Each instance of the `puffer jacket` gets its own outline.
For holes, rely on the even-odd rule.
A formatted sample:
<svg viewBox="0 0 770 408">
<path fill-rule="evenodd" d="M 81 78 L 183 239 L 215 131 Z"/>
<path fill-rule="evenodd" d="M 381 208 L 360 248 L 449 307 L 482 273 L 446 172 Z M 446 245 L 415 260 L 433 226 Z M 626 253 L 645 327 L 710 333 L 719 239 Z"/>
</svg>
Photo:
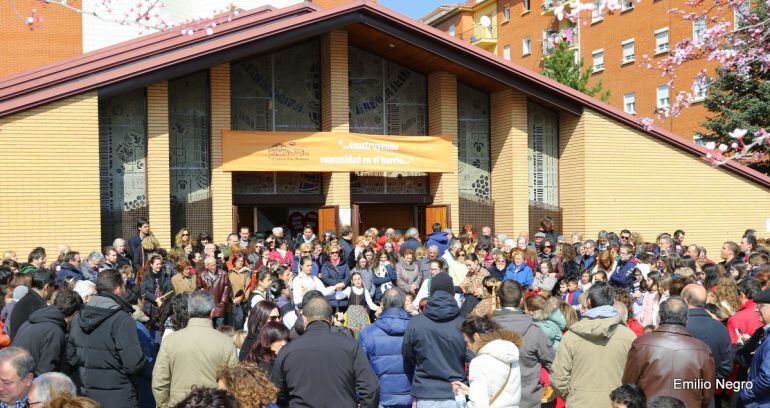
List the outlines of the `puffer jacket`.
<svg viewBox="0 0 770 408">
<path fill-rule="evenodd" d="M 770 370 L 770 341 L 762 341 L 757 348 L 752 358 L 747 380 L 753 385 L 750 387 L 744 387 L 740 392 L 740 396 L 746 408 L 758 408 L 770 406 L 770 384 L 767 380 Z M 768 331 L 759 335 L 766 336 Z"/>
<path fill-rule="evenodd" d="M 522 286 L 527 287 L 531 287 L 534 280 L 534 275 L 532 269 L 524 261 L 518 268 L 513 262 L 508 266 L 504 276 L 504 280 L 515 280 L 519 282 Z"/>
<path fill-rule="evenodd" d="M 532 311 L 532 317 L 534 322 L 545 334 L 551 341 L 553 349 L 556 350 L 562 338 L 562 332 L 566 327 L 566 320 L 559 307 L 559 299 L 555 297 L 551 297 L 546 304 L 546 308 L 542 310 Z"/>
<path fill-rule="evenodd" d="M 35 376 L 54 371 L 61 371 L 64 360 L 64 353 L 66 346 L 66 336 L 67 326 L 65 318 L 59 309 L 53 305 L 39 309 L 31 314 L 29 320 L 21 326 L 11 345 L 23 348 L 30 352 L 35 363 L 34 372 Z"/>
<path fill-rule="evenodd" d="M 362 330 L 359 336 L 359 343 L 365 351 L 380 384 L 380 405 L 384 406 L 397 405 L 410 405 L 412 400 L 411 395 L 411 383 L 404 370 L 404 363 L 402 353 L 403 337 L 411 318 L 404 308 L 387 308 L 373 324 Z"/>
<path fill-rule="evenodd" d="M 162 296 L 171 291 L 173 291 L 173 286 L 171 282 L 171 278 L 172 274 L 164 267 L 157 274 L 150 270 L 147 271 L 142 278 L 141 283 L 141 291 L 145 300 L 143 307 L 143 312 L 148 316 L 153 316 L 157 311 L 157 306 L 156 302 L 158 293 Z M 166 301 L 170 300 L 170 296 L 163 298 Z"/>
<path fill-rule="evenodd" d="M 397 281 L 397 286 L 408 292 L 408 290 L 412 283 L 415 283 L 417 288 L 415 291 L 422 285 L 422 276 L 419 270 L 417 261 L 413 261 L 411 264 L 407 263 L 402 257 L 396 265 Z"/>
<path fill-rule="evenodd" d="M 351 276 L 350 270 L 345 262 L 341 261 L 335 266 L 330 259 L 323 266 L 321 270 L 322 277 L 321 279 L 325 287 L 334 286 L 339 283 L 344 283 L 345 285 L 349 285 Z M 336 291 L 326 297 L 333 309 L 347 307 L 348 303 L 348 298 L 338 299 L 335 298 Z"/>
<path fill-rule="evenodd" d="M 549 340 L 540 328 L 534 324 L 532 318 L 516 308 L 508 307 L 496 310 L 492 319 L 504 329 L 512 331 L 520 335 L 524 342 L 519 351 L 519 362 L 521 374 L 521 395 L 520 408 L 540 408 L 543 395 L 543 386 L 540 381 L 542 368 L 550 369 L 555 356 L 555 352 Z"/>
<path fill-rule="evenodd" d="M 466 345 L 460 330 L 463 320 L 460 310 L 452 295 L 443 291 L 436 291 L 427 302 L 425 312 L 412 318 L 404 335 L 402 350 L 405 370 L 412 382 L 412 395 L 418 399 L 454 399 L 451 382 L 465 380 Z"/>
<path fill-rule="evenodd" d="M 103 407 L 133 408 L 138 405 L 137 395 L 132 379 L 141 372 L 146 360 L 136 330 L 135 322 L 130 315 L 134 310 L 123 299 L 111 293 L 101 293 L 93 298 L 81 309 L 78 316 L 72 323 L 66 351 L 67 362 L 77 369 L 77 376 L 78 393 L 95 400 Z"/>
<path fill-rule="evenodd" d="M 637 336 L 627 327 L 622 325 L 620 317 L 612 306 L 602 306 L 588 310 L 584 319 L 574 324 L 564 336 L 556 354 L 551 377 L 551 384 L 566 401 L 567 407 L 612 407 L 609 394 L 620 385 L 627 359 L 628 352 Z"/>
<path fill-rule="evenodd" d="M 469 364 L 469 381 L 468 408 L 518 408 L 521 397 L 521 376 L 519 362 L 519 349 L 522 345 L 521 337 L 516 333 L 505 330 L 500 330 L 481 336 L 478 354 Z"/>
</svg>

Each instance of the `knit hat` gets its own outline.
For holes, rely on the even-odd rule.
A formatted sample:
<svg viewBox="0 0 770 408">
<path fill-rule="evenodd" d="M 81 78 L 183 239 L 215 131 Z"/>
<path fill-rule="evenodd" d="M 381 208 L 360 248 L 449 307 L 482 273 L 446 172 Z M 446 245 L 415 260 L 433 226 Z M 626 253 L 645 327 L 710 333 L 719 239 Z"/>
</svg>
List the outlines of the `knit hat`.
<svg viewBox="0 0 770 408">
<path fill-rule="evenodd" d="M 454 284 L 452 278 L 445 272 L 440 272 L 431 278 L 430 285 L 430 297 L 437 291 L 441 291 L 449 293 L 450 295 L 454 295 Z"/>
<path fill-rule="evenodd" d="M 28 293 L 29 289 L 27 286 L 17 286 L 14 290 L 12 296 L 13 300 L 18 301 L 22 298 Z"/>
</svg>

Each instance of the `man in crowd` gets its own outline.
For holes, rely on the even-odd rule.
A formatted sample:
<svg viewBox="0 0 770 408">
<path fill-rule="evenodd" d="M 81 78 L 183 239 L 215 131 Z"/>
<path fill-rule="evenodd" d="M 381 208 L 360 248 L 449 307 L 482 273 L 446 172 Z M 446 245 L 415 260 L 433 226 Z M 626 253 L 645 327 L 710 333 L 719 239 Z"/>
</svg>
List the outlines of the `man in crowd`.
<svg viewBox="0 0 770 408">
<path fill-rule="evenodd" d="M 44 248 L 38 247 L 31 251 L 28 257 L 28 262 L 19 269 L 19 273 L 25 274 L 44 267 L 47 260 L 47 256 Z"/>
<path fill-rule="evenodd" d="M 738 294 L 741 304 L 740 309 L 732 316 L 727 320 L 727 330 L 733 344 L 740 341 L 744 341 L 751 337 L 757 329 L 761 328 L 762 324 L 760 318 L 754 299 L 754 297 L 760 293 L 761 289 L 759 282 L 750 278 L 749 280 L 743 280 L 738 283 Z"/>
<path fill-rule="evenodd" d="M 118 269 L 118 256 L 117 252 L 112 246 L 107 246 L 103 248 L 102 254 L 103 256 L 103 262 L 99 269 Z"/>
<path fill-rule="evenodd" d="M 353 234 L 352 227 L 349 225 L 342 225 L 340 228 L 340 236 L 339 243 L 343 251 L 342 259 L 348 259 L 349 255 L 353 248 L 353 242 L 352 244 Z"/>
<path fill-rule="evenodd" d="M 411 407 L 411 383 L 404 370 L 402 351 L 403 345 L 403 337 L 411 317 L 404 308 L 406 294 L 399 288 L 391 288 L 384 293 L 380 305 L 382 312 L 375 322 L 361 331 L 359 338 L 359 343 L 364 350 L 380 383 L 380 407 Z"/>
<path fill-rule="evenodd" d="M 624 244 L 620 246 L 619 253 L 619 259 L 616 267 L 610 278 L 610 284 L 615 287 L 621 289 L 625 289 L 632 293 L 634 278 L 634 268 L 636 267 L 636 263 L 633 258 L 633 247 L 629 244 Z"/>
<path fill-rule="evenodd" d="M 521 374 L 521 400 L 519 404 L 519 408 L 539 408 L 543 397 L 543 385 L 540 380 L 541 368 L 550 369 L 555 356 L 555 352 L 549 339 L 539 327 L 534 324 L 532 318 L 523 312 L 524 290 L 520 283 L 514 280 L 505 280 L 497 293 L 501 307 L 494 312 L 493 320 L 504 329 L 512 331 L 520 335 L 525 342 L 519 351 L 519 363 Z"/>
<path fill-rule="evenodd" d="M 97 294 L 85 305 L 72 323 L 67 346 L 67 362 L 77 370 L 79 393 L 95 400 L 103 407 L 118 408 L 133 408 L 137 406 L 138 401 L 132 377 L 140 373 L 145 363 L 145 357 L 138 338 L 135 322 L 131 316 L 133 309 L 122 297 L 125 287 L 123 278 L 118 270 L 108 269 L 99 273 L 96 283 Z"/>
<path fill-rule="evenodd" d="M 432 234 L 427 237 L 426 247 L 430 248 L 433 246 L 437 246 L 437 254 L 443 254 L 446 249 L 448 248 L 449 242 L 448 234 L 446 232 L 442 232 L 442 225 L 439 223 L 434 223 L 431 228 L 432 228 Z"/>
<path fill-rule="evenodd" d="M 620 386 L 628 352 L 636 336 L 628 327 L 621 324 L 621 318 L 613 306 L 614 298 L 612 289 L 605 282 L 595 282 L 587 292 L 587 303 L 588 309 L 584 315 L 583 319 L 572 325 L 561 341 L 552 367 L 551 384 L 566 401 L 567 406 L 582 407 L 591 407 L 608 406 L 611 391 Z"/>
<path fill-rule="evenodd" d="M 426 256 L 418 259 L 418 269 L 422 277 L 423 282 L 431 278 L 431 273 L 430 266 L 431 262 L 435 261 L 439 259 L 439 248 L 435 245 L 430 245 L 428 249 Z"/>
<path fill-rule="evenodd" d="M 405 250 L 410 249 L 413 253 L 422 245 L 419 240 L 419 231 L 415 228 L 409 228 L 404 235 L 406 240 L 400 245 L 399 252 L 400 256 L 403 256 Z"/>
<path fill-rule="evenodd" d="M 638 384 L 644 391 L 647 398 L 651 399 L 658 396 L 670 396 L 680 399 L 688 407 L 708 407 L 714 397 L 715 379 L 715 364 L 708 345 L 690 335 L 686 328 L 688 312 L 687 304 L 681 297 L 673 296 L 660 304 L 660 324 L 654 332 L 640 337 L 634 341 L 629 352 L 622 382 Z M 695 380 L 699 379 L 712 386 L 706 387 L 684 387 L 676 381 Z"/>
<path fill-rule="evenodd" d="M 188 312 L 190 319 L 186 327 L 169 335 L 162 342 L 152 374 L 152 388 L 155 399 L 159 407 L 171 407 L 183 399 L 190 391 L 191 387 L 215 387 L 217 383 L 217 370 L 224 365 L 237 363 L 237 350 L 231 338 L 213 328 L 210 316 L 214 307 L 214 300 L 210 293 L 203 291 L 197 291 L 188 296 Z"/>
<path fill-rule="evenodd" d="M 755 297 L 756 309 L 759 313 L 761 317 L 762 329 L 762 340 L 756 350 L 752 359 L 747 380 L 752 385 L 743 387 L 740 392 L 740 397 L 747 408 L 764 407 L 770 405 L 770 375 L 770 341 L 767 340 L 767 335 L 770 330 L 770 289 L 763 291 Z"/>
<path fill-rule="evenodd" d="M 306 243 L 313 245 L 319 241 L 313 231 L 313 227 L 307 224 L 303 229 L 302 234 L 298 235 L 294 243 L 294 248 L 298 248 L 301 244 Z"/>
<path fill-rule="evenodd" d="M 590 270 L 594 267 L 596 254 L 596 247 L 595 242 L 591 240 L 586 240 L 582 247 L 583 252 L 581 257 L 579 257 L 580 267 L 581 271 Z"/>
<path fill-rule="evenodd" d="M 198 288 L 202 289 L 208 292 L 212 295 L 215 305 L 212 314 L 214 327 L 219 327 L 225 325 L 225 318 L 227 310 L 227 306 L 230 301 L 230 282 L 227 272 L 217 267 L 217 262 L 215 257 L 207 257 L 204 262 L 204 270 L 198 273 Z"/>
<path fill-rule="evenodd" d="M 56 277 L 53 271 L 46 268 L 42 268 L 35 270 L 32 274 L 32 286 L 25 296 L 18 301 L 13 310 L 10 317 L 10 324 L 9 328 L 11 341 L 13 341 L 21 325 L 27 321 L 32 313 L 44 307 L 51 296 L 55 289 Z"/>
<path fill-rule="evenodd" d="M 24 408 L 28 407 L 28 393 L 33 381 L 33 375 L 34 361 L 31 355 L 24 349 L 17 347 L 7 347 L 0 350 L 0 408 Z"/>
<path fill-rule="evenodd" d="M 98 274 L 101 266 L 104 260 L 103 256 L 99 251 L 91 252 L 84 262 L 81 262 L 81 271 L 86 280 L 95 281 Z"/>
<path fill-rule="evenodd" d="M 707 291 L 702 285 L 696 284 L 689 284 L 682 290 L 682 296 L 689 308 L 686 329 L 693 337 L 702 341 L 708 345 L 715 363 L 716 371 L 716 378 L 727 378 L 733 368 L 733 352 L 729 335 L 725 326 L 718 321 L 712 318 L 704 308 L 707 298 Z"/>
<path fill-rule="evenodd" d="M 720 264 L 729 275 L 732 272 L 736 265 L 743 262 L 739 256 L 739 245 L 731 241 L 727 241 L 723 243 L 721 248 L 720 255 L 723 260 Z"/>
<path fill-rule="evenodd" d="M 235 233 L 230 233 L 227 237 L 227 241 L 225 245 L 220 246 L 220 248 L 222 255 L 225 260 L 229 259 L 233 253 L 241 250 L 239 243 L 239 235 Z"/>
<path fill-rule="evenodd" d="M 12 346 L 24 348 L 32 355 L 35 362 L 34 372 L 35 376 L 54 371 L 63 371 L 64 367 L 67 332 L 70 324 L 83 303 L 78 293 L 68 290 L 60 290 L 57 294 L 53 305 L 44 307 L 32 313 L 28 321 L 21 326 L 13 341 Z"/>
<path fill-rule="evenodd" d="M 314 297 L 303 304 L 302 315 L 305 327 L 304 334 L 281 349 L 276 358 L 270 378 L 278 389 L 278 402 L 280 406 L 330 408 L 359 406 L 363 408 L 377 408 L 379 404 L 379 387 L 377 379 L 366 357 L 366 351 L 351 337 L 333 333 L 330 329 L 333 311 L 328 302 L 321 297 Z"/>
<path fill-rule="evenodd" d="M 63 261 L 57 274 L 56 284 L 60 287 L 62 286 L 62 282 L 65 277 L 69 277 L 78 281 L 85 280 L 84 274 L 80 271 L 81 258 L 79 252 L 70 251 L 65 254 Z"/>
<path fill-rule="evenodd" d="M 118 258 L 116 270 L 125 265 L 131 265 L 130 254 L 126 251 L 127 247 L 127 243 L 123 238 L 118 238 L 113 241 L 113 248 L 116 250 Z"/>
<path fill-rule="evenodd" d="M 77 391 L 76 386 L 68 376 L 62 373 L 56 372 L 49 372 L 36 377 L 33 381 L 29 393 L 28 404 L 29 408 L 34 408 L 42 406 L 56 397 L 62 395 L 77 396 Z"/>
<path fill-rule="evenodd" d="M 148 221 L 140 218 L 136 221 L 137 235 L 129 239 L 128 243 L 129 249 L 129 254 L 131 258 L 131 262 L 135 272 L 139 271 L 144 265 L 145 260 L 144 258 L 144 254 L 141 243 L 144 238 L 150 235 L 150 226 Z"/>
<path fill-rule="evenodd" d="M 412 379 L 412 395 L 416 400 L 416 408 L 430 407 L 435 408 L 454 407 L 455 399 L 451 384 L 455 381 L 463 381 L 465 377 L 465 341 L 459 329 L 463 319 L 454 297 L 454 288 L 452 280 L 446 272 L 441 272 L 432 278 L 429 299 L 424 313 L 413 317 L 404 335 L 402 352 L 407 376 Z"/>
</svg>

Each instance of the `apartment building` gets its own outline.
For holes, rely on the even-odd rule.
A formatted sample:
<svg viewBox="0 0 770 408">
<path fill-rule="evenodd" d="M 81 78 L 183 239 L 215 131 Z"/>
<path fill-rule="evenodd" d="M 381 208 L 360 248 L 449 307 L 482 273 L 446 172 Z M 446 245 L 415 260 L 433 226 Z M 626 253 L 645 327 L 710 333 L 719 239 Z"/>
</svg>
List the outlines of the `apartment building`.
<svg viewBox="0 0 770 408">
<path fill-rule="evenodd" d="M 687 63 L 677 70 L 677 78 L 670 89 L 659 70 L 645 68 L 646 56 L 651 57 L 653 65 L 667 55 L 676 43 L 685 38 L 696 38 L 707 28 L 705 20 L 686 21 L 668 11 L 674 8 L 690 11 L 701 10 L 687 7 L 683 1 L 665 0 L 621 0 L 622 9 L 610 14 L 583 15 L 576 24 L 566 18 L 559 20 L 553 12 L 558 0 L 471 0 L 463 4 L 441 6 L 422 18 L 424 22 L 539 73 L 542 69 L 543 57 L 552 53 L 559 42 L 566 42 L 593 72 L 590 85 L 602 82 L 603 88 L 611 91 L 609 103 L 639 117 L 653 117 L 657 108 L 670 104 L 680 90 L 689 90 L 697 100 L 677 118 L 660 118 L 658 124 L 686 138 L 694 138 L 707 114 L 702 102 L 706 92 L 693 84 L 697 73 L 705 68 L 712 73 L 717 64 L 701 61 Z M 730 12 L 729 18 L 736 20 L 741 17 Z"/>
</svg>

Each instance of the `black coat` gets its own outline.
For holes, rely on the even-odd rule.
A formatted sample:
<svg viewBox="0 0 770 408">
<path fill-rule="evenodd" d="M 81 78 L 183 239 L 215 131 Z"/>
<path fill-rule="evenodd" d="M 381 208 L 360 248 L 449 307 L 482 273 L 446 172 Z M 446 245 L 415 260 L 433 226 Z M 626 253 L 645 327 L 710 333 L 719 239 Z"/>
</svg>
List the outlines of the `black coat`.
<svg viewBox="0 0 770 408">
<path fill-rule="evenodd" d="M 379 386 L 378 381 L 366 356 L 366 351 L 351 337 L 333 333 L 328 323 L 321 321 L 313 321 L 307 328 L 304 334 L 281 349 L 274 363 L 271 380 L 279 389 L 278 400 L 279 406 L 294 408 L 304 407 L 321 408 L 355 408 L 357 397 L 361 408 L 377 408 L 379 403 Z"/>
<path fill-rule="evenodd" d="M 161 295 L 161 296 L 173 290 L 173 286 L 171 282 L 172 275 L 164 265 L 159 274 L 156 274 L 148 270 L 142 278 L 141 285 L 141 292 L 145 300 L 143 308 L 143 312 L 148 316 L 152 316 L 157 310 L 156 302 L 157 298 L 155 294 L 157 288 Z M 163 300 L 170 301 L 170 295 Z"/>
<path fill-rule="evenodd" d="M 412 318 L 404 335 L 403 348 L 404 365 L 407 376 L 412 380 L 412 395 L 418 399 L 454 399 L 451 383 L 453 381 L 461 381 L 465 380 L 466 344 L 460 330 L 463 320 L 460 310 L 453 296 L 443 291 L 436 291 L 428 301 L 425 312 Z"/>
<path fill-rule="evenodd" d="M 691 308 L 688 312 L 688 318 L 686 326 L 687 331 L 695 338 L 700 340 L 707 344 L 710 349 L 715 362 L 716 372 L 716 378 L 727 378 L 733 368 L 733 352 L 730 338 L 727 330 L 724 325 L 714 319 L 702 308 Z"/>
<path fill-rule="evenodd" d="M 137 333 L 135 322 L 129 314 L 133 310 L 123 299 L 111 293 L 102 293 L 92 298 L 81 310 L 78 316 L 72 323 L 66 351 L 67 362 L 76 369 L 77 384 L 79 388 L 78 393 L 95 400 L 103 407 L 118 408 L 133 408 L 138 406 L 138 400 L 132 378 L 140 374 L 145 363 L 145 357 Z"/>
<path fill-rule="evenodd" d="M 134 271 L 137 272 L 141 269 L 144 263 L 144 259 L 143 252 L 141 244 L 142 243 L 142 239 L 138 234 L 128 240 L 129 254 Z"/>
<path fill-rule="evenodd" d="M 56 282 L 58 287 L 61 287 L 63 281 L 65 277 L 71 277 L 77 280 L 85 280 L 84 274 L 77 268 L 68 262 L 63 262 L 57 274 Z"/>
<path fill-rule="evenodd" d="M 46 306 L 32 313 L 28 321 L 21 326 L 12 344 L 14 346 L 23 348 L 30 352 L 35 363 L 34 373 L 35 377 L 48 372 L 57 371 L 62 371 L 65 354 L 67 325 L 64 316 L 56 306 Z"/>
<path fill-rule="evenodd" d="M 10 317 L 9 335 L 12 342 L 15 338 L 15 336 L 21 326 L 28 320 L 32 313 L 46 306 L 45 300 L 32 289 L 30 289 L 25 296 L 20 299 L 15 306 Z"/>
</svg>

